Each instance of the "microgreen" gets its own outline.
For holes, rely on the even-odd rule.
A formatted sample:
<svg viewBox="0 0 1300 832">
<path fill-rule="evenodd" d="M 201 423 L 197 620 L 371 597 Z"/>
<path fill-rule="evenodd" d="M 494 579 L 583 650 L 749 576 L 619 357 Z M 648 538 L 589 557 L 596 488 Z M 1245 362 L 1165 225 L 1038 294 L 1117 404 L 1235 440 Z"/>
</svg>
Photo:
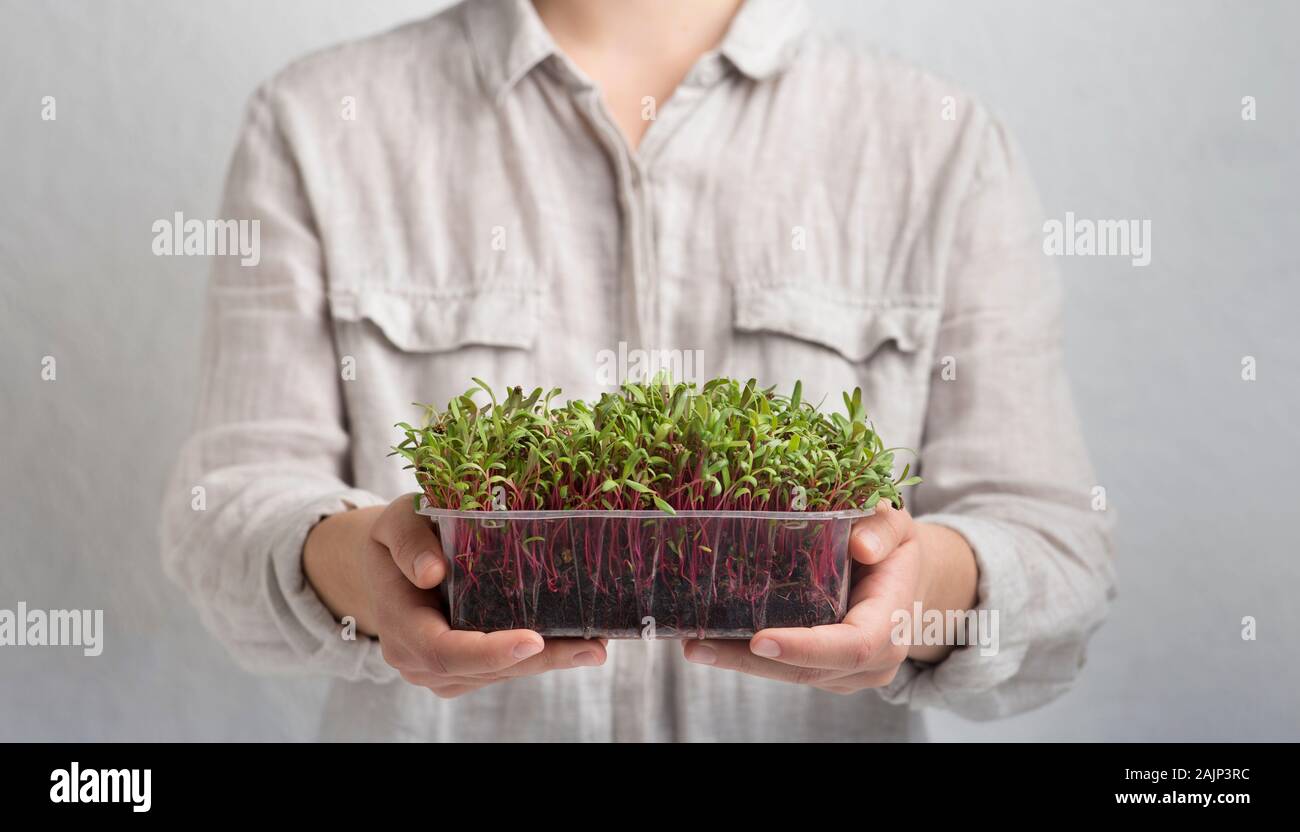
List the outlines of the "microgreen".
<svg viewBox="0 0 1300 832">
<path fill-rule="evenodd" d="M 547 636 L 638 637 L 647 619 L 656 622 L 658 636 L 745 637 L 765 626 L 808 626 L 840 620 L 846 608 L 849 567 L 846 554 L 850 519 L 772 519 L 754 513 L 872 508 L 882 499 L 902 507 L 900 489 L 919 481 L 907 471 L 893 479 L 894 449 L 886 448 L 867 418 L 860 389 L 843 397 L 844 413 L 826 414 L 805 400 L 799 382 L 788 396 L 749 382 L 715 378 L 702 386 L 657 382 L 626 385 L 592 403 L 576 400 L 556 406 L 559 390 L 509 388 L 502 400 L 480 379 L 440 410 L 428 405 L 422 427 L 400 423 L 406 439 L 394 449 L 415 472 L 423 496 L 432 507 L 482 512 L 482 519 L 442 517 L 439 522 L 453 567 L 447 586 L 453 627 L 487 631 L 527 626 Z M 492 510 L 558 511 L 540 518 L 496 520 Z M 612 517 L 601 510 L 658 510 L 658 517 Z M 683 511 L 723 512 L 705 515 L 678 515 Z"/>
<path fill-rule="evenodd" d="M 426 421 L 420 428 L 400 422 L 406 438 L 393 450 L 407 460 L 431 506 L 469 510 L 595 510 L 605 509 L 785 511 L 796 508 L 796 495 L 802 493 L 802 508 L 817 511 L 871 507 L 884 498 L 902 507 L 901 488 L 920 481 L 906 474 L 893 479 L 894 449 L 886 448 L 867 418 L 860 389 L 843 396 L 845 413 L 825 414 L 803 399 L 800 382 L 788 396 L 758 386 L 755 380 L 714 379 L 699 387 L 690 383 L 630 383 L 592 403 L 577 401 L 554 407 L 561 390 L 509 388 L 503 401 L 482 381 L 440 410 L 425 405 Z"/>
</svg>

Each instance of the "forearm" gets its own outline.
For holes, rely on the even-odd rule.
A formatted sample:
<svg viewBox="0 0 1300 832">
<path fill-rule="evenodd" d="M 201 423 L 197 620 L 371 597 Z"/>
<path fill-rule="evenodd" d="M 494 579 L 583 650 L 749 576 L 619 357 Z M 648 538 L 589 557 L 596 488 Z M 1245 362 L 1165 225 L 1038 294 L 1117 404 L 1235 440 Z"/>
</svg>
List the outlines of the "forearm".
<svg viewBox="0 0 1300 832">
<path fill-rule="evenodd" d="M 979 571 L 973 551 L 961 535 L 947 527 L 918 522 L 916 532 L 921 554 L 920 577 L 921 599 L 924 611 L 932 610 L 964 612 L 978 605 L 978 583 Z M 910 648 L 908 657 L 927 662 L 939 662 L 954 649 L 954 645 L 931 645 L 917 644 Z"/>
<path fill-rule="evenodd" d="M 369 540 L 371 527 L 384 509 L 383 505 L 352 510 L 329 516 L 313 527 L 306 540 L 303 550 L 303 572 L 325 606 L 340 620 L 346 616 L 352 616 L 360 633 L 373 636 L 376 631 L 373 613 L 368 600 L 361 568 L 361 557 Z"/>
</svg>

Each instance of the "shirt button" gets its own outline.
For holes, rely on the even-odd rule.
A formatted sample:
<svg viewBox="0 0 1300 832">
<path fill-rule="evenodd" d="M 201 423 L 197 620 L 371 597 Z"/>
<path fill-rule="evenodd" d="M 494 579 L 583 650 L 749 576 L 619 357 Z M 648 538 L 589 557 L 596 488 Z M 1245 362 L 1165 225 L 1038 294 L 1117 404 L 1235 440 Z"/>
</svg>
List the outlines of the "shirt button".
<svg viewBox="0 0 1300 832">
<path fill-rule="evenodd" d="M 714 58 L 699 66 L 696 80 L 700 86 L 710 86 L 716 83 L 720 79 L 722 72 L 718 59 Z"/>
</svg>

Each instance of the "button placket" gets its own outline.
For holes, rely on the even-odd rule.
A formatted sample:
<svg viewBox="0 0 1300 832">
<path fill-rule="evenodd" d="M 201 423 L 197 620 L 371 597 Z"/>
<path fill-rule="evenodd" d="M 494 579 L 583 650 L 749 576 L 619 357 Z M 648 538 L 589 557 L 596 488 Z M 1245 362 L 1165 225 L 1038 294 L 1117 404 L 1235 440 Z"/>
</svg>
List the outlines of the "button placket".
<svg viewBox="0 0 1300 832">
<path fill-rule="evenodd" d="M 579 109 L 592 125 L 614 165 L 626 244 L 629 248 L 622 259 L 622 279 L 619 284 L 624 297 L 620 314 L 636 327 L 636 338 L 644 344 L 655 332 L 654 290 L 646 259 L 648 232 L 645 226 L 649 212 L 644 200 L 644 172 L 629 149 L 619 128 L 602 103 L 599 90 L 593 86 L 578 92 Z M 647 736 L 644 721 L 652 696 L 645 676 L 647 667 L 645 651 L 632 646 L 611 644 L 608 653 L 612 668 L 611 725 L 612 738 L 617 741 L 642 741 Z M 626 300 L 630 296 L 633 308 L 628 311 Z"/>
<path fill-rule="evenodd" d="M 631 288 L 632 309 L 628 316 L 635 325 L 637 340 L 647 349 L 657 334 L 655 290 L 649 255 L 653 243 L 651 230 L 648 226 L 649 211 L 646 199 L 645 172 L 628 147 L 620 130 L 601 101 L 599 90 L 593 87 L 584 91 L 582 110 L 592 124 L 614 163 L 623 218 L 624 236 L 629 247 L 624 260 L 624 288 Z"/>
</svg>

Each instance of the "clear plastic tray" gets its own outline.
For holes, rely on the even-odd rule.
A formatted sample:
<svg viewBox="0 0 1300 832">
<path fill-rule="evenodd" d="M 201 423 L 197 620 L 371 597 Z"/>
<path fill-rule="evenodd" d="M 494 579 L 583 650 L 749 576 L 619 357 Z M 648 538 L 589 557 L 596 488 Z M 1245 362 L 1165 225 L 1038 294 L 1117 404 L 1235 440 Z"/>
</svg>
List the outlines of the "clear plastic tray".
<svg viewBox="0 0 1300 832">
<path fill-rule="evenodd" d="M 484 631 L 526 628 L 548 637 L 658 638 L 747 638 L 766 627 L 804 627 L 840 622 L 846 611 L 850 583 L 847 550 L 851 524 L 871 511 L 801 512 L 682 511 L 672 515 L 657 511 L 464 511 L 429 508 L 425 503 L 419 513 L 433 518 L 452 568 L 443 586 L 453 628 Z"/>
</svg>

